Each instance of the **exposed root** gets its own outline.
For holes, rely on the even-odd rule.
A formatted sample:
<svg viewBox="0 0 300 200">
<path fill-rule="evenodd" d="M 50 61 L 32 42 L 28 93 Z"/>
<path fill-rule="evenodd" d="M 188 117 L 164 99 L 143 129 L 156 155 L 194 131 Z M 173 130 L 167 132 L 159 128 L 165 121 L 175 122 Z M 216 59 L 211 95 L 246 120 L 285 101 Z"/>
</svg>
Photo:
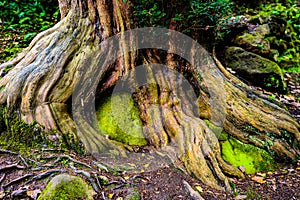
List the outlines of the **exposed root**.
<svg viewBox="0 0 300 200">
<path fill-rule="evenodd" d="M 204 200 L 204 198 L 198 193 L 200 192 L 195 191 L 187 182 L 183 180 L 183 183 L 186 189 L 189 193 L 191 197 L 195 200 Z"/>
</svg>

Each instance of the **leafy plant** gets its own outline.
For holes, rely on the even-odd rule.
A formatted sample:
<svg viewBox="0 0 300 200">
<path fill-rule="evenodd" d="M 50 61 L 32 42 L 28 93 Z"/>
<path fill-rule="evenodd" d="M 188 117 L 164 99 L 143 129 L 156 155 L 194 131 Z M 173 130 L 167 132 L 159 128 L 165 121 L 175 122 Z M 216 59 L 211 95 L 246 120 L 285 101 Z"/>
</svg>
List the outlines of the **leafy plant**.
<svg viewBox="0 0 300 200">
<path fill-rule="evenodd" d="M 1 28 L 0 32 L 1 36 L 0 41 L 5 49 L 3 50 L 0 49 L 0 63 L 4 62 L 12 58 L 19 52 L 24 48 L 28 46 L 29 43 L 37 33 L 47 29 L 53 25 L 58 19 L 59 10 L 58 6 L 58 2 L 55 0 L 45 1 L 47 0 L 34 0 L 22 1 L 18 0 L 14 1 L 8 0 L 0 0 L 0 22 Z"/>
<path fill-rule="evenodd" d="M 275 26 L 276 30 L 272 32 L 273 36 L 269 39 L 275 48 L 279 50 L 279 55 L 276 61 L 284 70 L 290 71 L 291 69 L 300 68 L 300 8 L 296 1 L 289 1 L 285 4 L 280 3 L 262 4 L 260 6 L 260 10 L 256 11 L 256 15 L 253 17 L 265 23 L 266 21 L 271 27 Z"/>
</svg>

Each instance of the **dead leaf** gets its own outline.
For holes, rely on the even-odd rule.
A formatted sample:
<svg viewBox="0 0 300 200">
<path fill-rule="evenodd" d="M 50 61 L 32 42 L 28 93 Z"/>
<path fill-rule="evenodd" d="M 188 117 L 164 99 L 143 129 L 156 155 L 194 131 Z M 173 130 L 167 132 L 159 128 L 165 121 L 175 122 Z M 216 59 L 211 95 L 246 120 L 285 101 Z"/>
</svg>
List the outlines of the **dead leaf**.
<svg viewBox="0 0 300 200">
<path fill-rule="evenodd" d="M 250 179 L 258 183 L 262 184 L 266 182 L 267 181 L 263 180 L 263 177 L 259 176 L 255 176 Z"/>
<path fill-rule="evenodd" d="M 240 200 L 247 199 L 247 195 L 239 195 L 234 198 L 236 200 Z"/>
<path fill-rule="evenodd" d="M 195 186 L 196 190 L 200 193 L 203 193 L 203 188 L 200 186 Z"/>
<path fill-rule="evenodd" d="M 38 189 L 31 191 L 27 191 L 27 196 L 29 196 L 33 199 L 37 199 L 38 195 L 42 192 L 41 191 L 40 189 Z"/>
</svg>

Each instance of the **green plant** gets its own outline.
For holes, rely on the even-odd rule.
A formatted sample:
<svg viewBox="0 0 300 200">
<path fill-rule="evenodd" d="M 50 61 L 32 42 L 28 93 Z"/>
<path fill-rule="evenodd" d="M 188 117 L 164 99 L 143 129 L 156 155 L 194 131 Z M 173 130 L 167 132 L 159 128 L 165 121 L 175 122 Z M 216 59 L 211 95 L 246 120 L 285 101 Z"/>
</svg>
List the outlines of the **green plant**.
<svg viewBox="0 0 300 200">
<path fill-rule="evenodd" d="M 2 46 L 6 46 L 6 48 L 2 50 L 0 48 L 0 63 L 4 62 L 12 58 L 24 48 L 28 46 L 29 43 L 37 33 L 45 30 L 51 27 L 58 19 L 59 10 L 58 6 L 58 2 L 55 0 L 45 1 L 47 0 L 34 0 L 22 1 L 18 0 L 14 1 L 8 0 L 0 0 L 0 22 L 1 28 L 0 33 L 2 37 L 0 37 L 0 42 Z"/>
<path fill-rule="evenodd" d="M 254 12 L 256 15 L 251 19 L 259 19 L 264 23 L 268 22 L 272 28 L 273 25 L 272 37 L 269 37 L 269 39 L 275 48 L 279 50 L 279 55 L 276 61 L 283 69 L 288 70 L 290 68 L 300 68 L 300 8 L 296 1 L 289 1 L 284 4 L 283 3 L 279 3 L 261 4 L 259 10 Z"/>
</svg>

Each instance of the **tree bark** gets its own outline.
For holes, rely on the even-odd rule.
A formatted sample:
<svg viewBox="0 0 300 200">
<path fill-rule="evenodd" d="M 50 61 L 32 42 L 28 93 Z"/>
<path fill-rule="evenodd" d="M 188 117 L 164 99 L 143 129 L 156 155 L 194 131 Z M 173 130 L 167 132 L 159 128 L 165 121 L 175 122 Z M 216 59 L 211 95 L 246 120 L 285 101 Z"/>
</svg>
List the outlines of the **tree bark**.
<svg viewBox="0 0 300 200">
<path fill-rule="evenodd" d="M 154 63 L 165 64 L 171 69 L 184 74 L 196 93 L 198 110 L 184 106 L 193 104 L 192 100 L 182 88 L 176 88 L 175 78 L 159 72 L 148 78 L 158 84 L 139 88 L 133 96 L 138 105 L 143 123 L 144 133 L 147 137 L 148 145 L 157 149 L 165 147 L 174 142 L 176 146 L 167 152 L 177 166 L 186 170 L 190 174 L 195 176 L 206 184 L 218 189 L 229 188 L 228 175 L 243 177 L 243 173 L 223 160 L 217 135 L 209 128 L 204 119 L 212 120 L 219 126 L 223 126 L 227 133 L 244 143 L 252 144 L 271 153 L 278 158 L 283 157 L 293 160 L 300 155 L 299 149 L 300 139 L 300 126 L 290 115 L 287 111 L 278 105 L 271 103 L 260 93 L 250 88 L 226 71 L 215 55 L 211 58 L 206 54 L 206 68 L 200 76 L 206 80 L 201 81 L 195 67 L 171 53 L 162 53 L 156 49 L 138 51 L 125 41 L 121 33 L 118 47 L 125 54 L 113 63 L 106 66 L 97 71 L 100 83 L 98 90 L 97 97 L 110 88 L 114 87 L 123 75 L 131 74 L 138 62 L 148 66 Z M 93 76 L 99 62 L 94 58 L 102 48 L 108 48 L 107 52 L 114 53 L 113 47 L 104 45 L 108 38 L 122 32 L 136 28 L 132 14 L 133 5 L 132 1 L 112 0 L 59 0 L 62 20 L 53 27 L 37 35 L 26 50 L 10 61 L 0 65 L 0 72 L 9 66 L 12 66 L 8 73 L 0 79 L 0 99 L 0 104 L 6 104 L 10 110 L 20 110 L 23 119 L 27 122 L 37 121 L 48 129 L 57 129 L 63 132 L 75 134 L 78 139 L 82 141 L 88 152 L 95 153 L 108 149 L 126 156 L 129 147 L 108 139 L 90 126 L 80 115 L 81 111 L 71 114 L 68 109 L 71 105 L 72 95 L 80 80 L 88 81 L 89 77 Z M 75 118 L 80 122 L 81 126 L 87 128 L 83 132 L 77 131 L 76 127 Z M 169 29 L 177 30 L 176 23 L 172 20 Z M 219 96 L 213 101 L 209 89 L 214 90 L 214 96 Z M 264 145 L 267 140 L 272 140 L 272 146 Z M 132 76 L 130 82 L 138 82 L 138 78 Z M 170 44 L 170 51 L 175 46 Z M 169 90 L 165 90 L 161 86 L 165 86 Z M 153 103 L 160 107 L 152 107 Z M 91 101 L 88 96 L 86 102 Z M 149 71 L 154 70 L 149 67 Z"/>
</svg>

